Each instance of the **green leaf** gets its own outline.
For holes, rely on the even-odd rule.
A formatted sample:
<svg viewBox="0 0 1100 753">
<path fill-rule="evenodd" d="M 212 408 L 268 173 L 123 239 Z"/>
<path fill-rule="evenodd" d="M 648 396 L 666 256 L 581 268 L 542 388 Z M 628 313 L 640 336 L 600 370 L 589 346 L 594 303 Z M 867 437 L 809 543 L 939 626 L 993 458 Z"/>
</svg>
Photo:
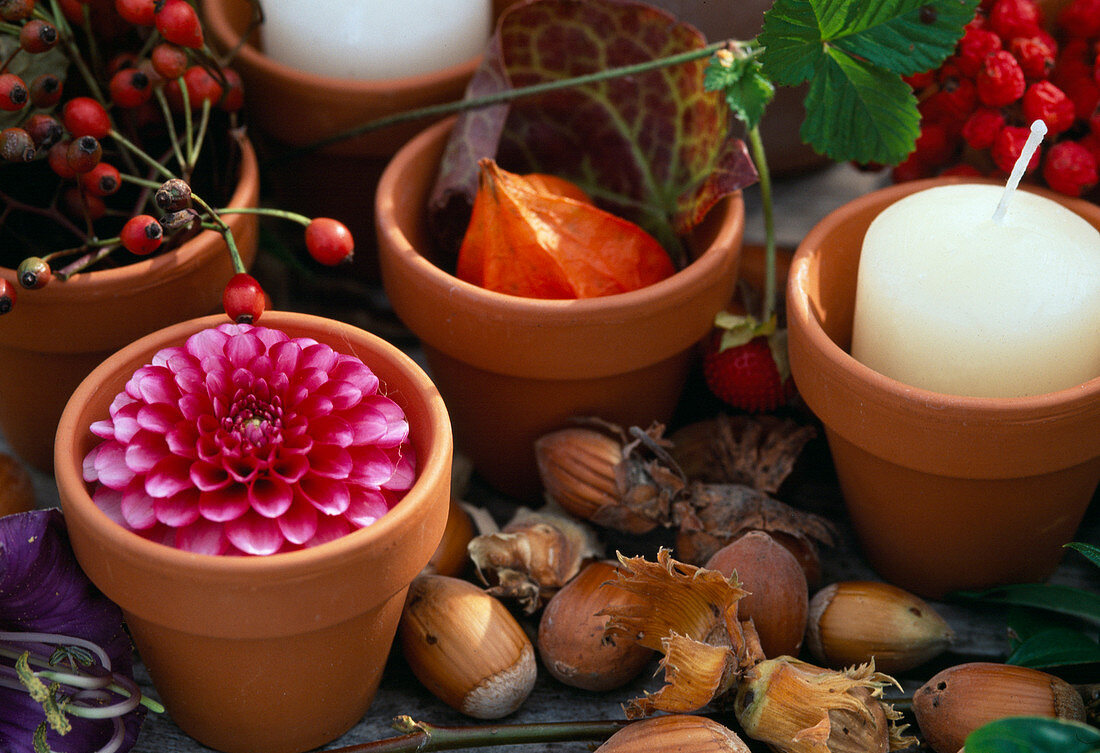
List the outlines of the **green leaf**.
<svg viewBox="0 0 1100 753">
<path fill-rule="evenodd" d="M 763 115 L 766 106 L 775 95 L 775 86 L 763 75 L 760 63 L 754 57 L 731 54 L 723 49 L 711 59 L 704 77 L 704 86 L 707 91 L 722 91 L 729 107 L 735 116 L 745 124 L 747 131 L 757 126 Z"/>
<path fill-rule="evenodd" d="M 1097 753 L 1100 749 L 1100 731 L 1082 723 L 1039 717 L 1010 717 L 987 723 L 967 736 L 965 743 L 966 753 Z"/>
<path fill-rule="evenodd" d="M 954 594 L 960 598 L 1001 604 L 1009 604 L 1039 608 L 1100 623 L 1100 594 L 1083 589 L 1056 584 L 1019 584 L 999 587 L 977 592 L 959 592 Z"/>
<path fill-rule="evenodd" d="M 781 85 L 796 86 L 814 77 L 824 52 L 820 23 L 810 0 L 777 0 L 764 15 L 764 25 L 757 40 L 765 47 L 762 61 L 766 73 L 773 82 Z"/>
<path fill-rule="evenodd" d="M 1100 645 L 1080 631 L 1062 627 L 1045 630 L 1035 634 L 1024 640 L 1006 660 L 1007 664 L 1037 668 L 1043 668 L 1100 663 Z"/>
<path fill-rule="evenodd" d="M 830 50 L 820 70 L 811 83 L 805 104 L 807 115 L 800 132 L 803 140 L 834 160 L 894 164 L 904 159 L 913 149 L 920 130 L 920 117 L 912 90 L 898 75 L 852 58 L 837 50 Z"/>
<path fill-rule="evenodd" d="M 1079 552 L 1097 566 L 1100 567 L 1100 547 L 1094 545 L 1078 542 L 1072 542 L 1064 546 L 1068 548 L 1073 549 Z"/>
</svg>

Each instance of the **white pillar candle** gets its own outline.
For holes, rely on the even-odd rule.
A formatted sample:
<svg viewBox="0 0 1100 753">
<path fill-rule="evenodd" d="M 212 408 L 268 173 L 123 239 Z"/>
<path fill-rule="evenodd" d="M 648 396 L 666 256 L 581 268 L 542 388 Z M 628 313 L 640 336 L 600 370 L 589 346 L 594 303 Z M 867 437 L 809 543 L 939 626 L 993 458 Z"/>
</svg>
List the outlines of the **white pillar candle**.
<svg viewBox="0 0 1100 753">
<path fill-rule="evenodd" d="M 987 397 L 1008 397 L 1041 394 L 1074 386 L 1100 375 L 1100 233 L 1079 216 L 1054 201 L 1025 191 L 1015 191 L 1000 222 L 992 218 L 1005 189 L 992 185 L 964 184 L 932 188 L 911 195 L 886 208 L 872 223 L 864 239 L 859 267 L 851 355 L 870 368 L 906 384 L 948 394 Z"/>
<path fill-rule="evenodd" d="M 400 78 L 434 72 L 469 60 L 482 52 L 489 38 L 492 20 L 492 0 L 264 0 L 265 19 L 261 29 L 263 49 L 267 56 L 290 67 L 328 77 L 364 80 Z"/>
</svg>

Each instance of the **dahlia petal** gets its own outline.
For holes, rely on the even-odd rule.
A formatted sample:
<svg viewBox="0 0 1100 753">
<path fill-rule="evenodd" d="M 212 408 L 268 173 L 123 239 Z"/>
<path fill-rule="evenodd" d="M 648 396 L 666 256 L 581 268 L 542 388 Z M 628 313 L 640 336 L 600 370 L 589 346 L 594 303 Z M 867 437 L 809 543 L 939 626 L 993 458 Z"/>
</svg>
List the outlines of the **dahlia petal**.
<svg viewBox="0 0 1100 753">
<path fill-rule="evenodd" d="M 90 432 L 94 435 L 102 439 L 110 439 L 114 438 L 114 425 L 112 420 L 106 419 L 107 420 L 96 421 L 91 424 L 90 428 Z"/>
<path fill-rule="evenodd" d="M 212 367 L 208 362 L 214 359 L 208 359 L 208 361 L 204 361 L 203 368 L 206 375 L 205 380 L 205 390 L 213 399 L 215 408 L 217 406 L 219 397 L 223 395 L 227 392 L 229 381 L 229 375 L 222 369 L 216 366 Z"/>
<path fill-rule="evenodd" d="M 259 464 L 256 458 L 248 455 L 228 455 L 223 451 L 230 448 L 223 445 L 222 463 L 232 480 L 241 483 L 249 483 L 256 477 L 260 470 Z"/>
<path fill-rule="evenodd" d="M 178 408 L 182 418 L 190 422 L 194 423 L 198 421 L 200 417 L 210 415 L 213 407 L 211 402 L 197 394 L 185 394 L 178 402 Z"/>
<path fill-rule="evenodd" d="M 203 492 L 199 494 L 198 506 L 200 514 L 203 518 L 213 523 L 222 523 L 238 518 L 250 509 L 249 494 L 247 486 L 242 484 L 233 484 L 214 492 Z"/>
<path fill-rule="evenodd" d="M 315 444 L 308 456 L 310 467 L 313 473 L 322 476 L 335 479 L 343 479 L 347 478 L 353 467 L 352 457 L 347 450 L 339 446 L 324 444 Z"/>
<path fill-rule="evenodd" d="M 139 408 L 136 417 L 137 423 L 142 429 L 163 434 L 170 430 L 180 419 L 181 415 L 178 404 L 158 403 L 151 405 L 146 405 Z"/>
<path fill-rule="evenodd" d="M 356 485 L 349 485 L 350 497 L 350 504 L 343 516 L 356 527 L 365 527 L 372 524 L 390 509 L 384 494 L 378 490 Z"/>
<path fill-rule="evenodd" d="M 251 507 L 255 512 L 267 518 L 277 518 L 287 512 L 294 499 L 294 492 L 290 485 L 278 478 L 257 478 L 248 488 L 248 500 Z"/>
<path fill-rule="evenodd" d="M 280 530 L 285 539 L 291 543 L 301 545 L 313 538 L 317 532 L 319 516 L 316 508 L 304 499 L 296 499 L 284 514 L 279 517 L 277 521 Z"/>
<path fill-rule="evenodd" d="M 378 391 L 379 379 L 370 368 L 357 358 L 342 354 L 337 365 L 330 373 L 330 380 L 349 382 L 363 394 L 373 394 Z"/>
<path fill-rule="evenodd" d="M 146 529 L 154 525 L 157 521 L 155 512 L 154 499 L 145 493 L 139 480 L 122 491 L 120 509 L 127 526 L 136 530 Z"/>
<path fill-rule="evenodd" d="M 98 473 L 95 467 L 95 460 L 103 443 L 92 448 L 85 456 L 82 461 L 82 477 L 84 481 L 90 483 L 98 480 Z"/>
<path fill-rule="evenodd" d="M 241 367 L 250 364 L 256 357 L 265 352 L 266 348 L 260 339 L 250 333 L 228 338 L 224 351 L 226 356 L 234 366 Z"/>
<path fill-rule="evenodd" d="M 135 382 L 141 398 L 145 403 L 175 403 L 179 401 L 180 393 L 172 374 L 164 367 L 147 365 L 140 368 L 136 371 L 133 380 Z"/>
<path fill-rule="evenodd" d="M 415 481 L 416 475 L 416 461 L 415 452 L 410 445 L 405 445 L 402 450 L 397 460 L 395 471 L 389 480 L 382 485 L 382 489 L 403 492 L 411 488 Z"/>
<path fill-rule="evenodd" d="M 100 445 L 94 459 L 94 465 L 96 476 L 100 483 L 115 489 L 123 489 L 134 477 L 134 473 L 125 463 L 125 446 L 119 442 L 111 440 Z"/>
<path fill-rule="evenodd" d="M 326 380 L 328 372 L 337 364 L 337 353 L 329 346 L 319 342 L 303 347 L 299 368 L 304 369 L 315 369 L 325 374 Z"/>
<path fill-rule="evenodd" d="M 294 373 L 298 367 L 298 363 L 301 353 L 301 347 L 295 343 L 285 341 L 274 345 L 269 350 L 269 355 L 273 360 L 273 367 L 278 373 L 287 374 Z"/>
<path fill-rule="evenodd" d="M 287 483 L 292 484 L 300 480 L 309 469 L 310 465 L 305 455 L 299 452 L 280 452 L 269 468 L 270 472 Z"/>
<path fill-rule="evenodd" d="M 155 500 L 153 506 L 157 521 L 165 525 L 175 528 L 189 526 L 200 517 L 199 504 L 200 492 L 195 489 L 189 489 L 168 498 Z"/>
<path fill-rule="evenodd" d="M 145 476 L 145 490 L 148 495 L 157 498 L 167 498 L 191 486 L 190 473 L 191 461 L 185 458 L 169 455 L 156 464 Z"/>
<path fill-rule="evenodd" d="M 204 388 L 206 376 L 204 372 L 198 367 L 193 368 L 188 367 L 177 370 L 173 369 L 176 383 L 182 394 L 186 395 L 198 392 Z"/>
<path fill-rule="evenodd" d="M 122 527 L 128 527 L 122 513 L 121 509 L 122 497 L 122 492 L 103 485 L 98 485 L 92 496 L 94 502 L 99 509 L 110 519 Z"/>
<path fill-rule="evenodd" d="M 365 399 L 349 413 L 353 412 L 364 422 L 363 426 L 356 425 L 357 433 L 355 444 L 375 444 L 392 447 L 399 445 L 408 438 L 408 423 L 402 409 L 392 400 L 381 395 L 375 395 Z"/>
<path fill-rule="evenodd" d="M 113 437 L 118 441 L 124 443 L 129 441 L 141 428 L 137 420 L 137 415 L 142 405 L 134 400 L 122 406 L 112 413 L 113 431 Z"/>
<path fill-rule="evenodd" d="M 252 511 L 248 511 L 240 517 L 225 524 L 224 529 L 225 534 L 231 544 L 246 554 L 259 555 L 266 555 L 275 553 L 281 548 L 285 540 L 276 521 L 265 518 Z"/>
<path fill-rule="evenodd" d="M 318 416 L 309 423 L 309 434 L 316 443 L 346 447 L 352 444 L 354 437 L 354 431 L 352 426 L 340 416 L 330 414 Z"/>
<path fill-rule="evenodd" d="M 130 443 L 125 446 L 124 461 L 127 467 L 135 474 L 147 473 L 161 460 L 170 454 L 163 436 L 149 431 L 142 430 L 135 434 Z"/>
<path fill-rule="evenodd" d="M 184 346 L 185 350 L 201 362 L 210 357 L 219 358 L 223 356 L 225 343 L 229 336 L 218 328 L 208 328 L 189 337 Z"/>
<path fill-rule="evenodd" d="M 396 459 L 382 448 L 371 446 L 355 446 L 348 449 L 354 467 L 348 476 L 349 480 L 366 486 L 379 487 L 391 479 L 395 471 Z"/>
<path fill-rule="evenodd" d="M 204 492 L 213 491 L 224 488 L 231 483 L 230 476 L 223 466 L 203 460 L 197 460 L 189 467 L 189 478 L 197 489 Z"/>
<path fill-rule="evenodd" d="M 194 425 L 185 421 L 181 421 L 165 434 L 165 442 L 170 451 L 174 454 L 192 459 L 197 458 L 196 446 L 199 436 L 197 429 Z"/>
<path fill-rule="evenodd" d="M 315 387 L 308 395 L 304 396 L 296 406 L 296 410 L 303 415 L 310 416 L 315 418 L 321 416 L 331 414 L 333 409 L 332 401 L 318 392 Z"/>
<path fill-rule="evenodd" d="M 334 410 L 343 411 L 355 405 L 362 399 L 363 391 L 351 381 L 331 379 L 319 389 L 319 393 L 329 399 L 333 406 Z"/>
<path fill-rule="evenodd" d="M 197 554 L 221 555 L 226 553 L 230 545 L 223 532 L 221 525 L 199 517 L 189 525 L 181 527 L 176 531 L 174 544 L 177 548 Z"/>
<path fill-rule="evenodd" d="M 320 511 L 329 515 L 336 515 L 343 514 L 347 509 L 351 500 L 348 484 L 342 481 L 320 477 L 315 475 L 308 475 L 299 482 L 299 491 Z"/>
<path fill-rule="evenodd" d="M 317 546 L 343 537 L 353 530 L 345 518 L 340 516 L 320 516 L 317 523 L 315 535 L 304 544 L 309 547 Z"/>
<path fill-rule="evenodd" d="M 277 345 L 288 341 L 289 337 L 285 332 L 276 329 L 263 327 L 254 327 L 252 331 L 260 340 L 268 351 Z"/>
</svg>

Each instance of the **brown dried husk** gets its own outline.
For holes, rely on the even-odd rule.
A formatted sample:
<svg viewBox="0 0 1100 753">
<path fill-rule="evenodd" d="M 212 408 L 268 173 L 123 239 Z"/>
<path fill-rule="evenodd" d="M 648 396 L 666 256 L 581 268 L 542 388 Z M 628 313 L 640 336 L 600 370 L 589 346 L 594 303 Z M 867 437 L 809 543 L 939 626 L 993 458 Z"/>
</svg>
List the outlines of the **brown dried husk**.
<svg viewBox="0 0 1100 753">
<path fill-rule="evenodd" d="M 780 753 L 884 753 L 908 747 L 917 741 L 904 734 L 907 725 L 897 724 L 902 715 L 881 699 L 883 687 L 898 684 L 891 677 L 875 671 L 873 662 L 841 671 L 827 670 L 787 656 L 761 662 L 747 671 L 738 686 L 734 707 L 739 722 L 748 736 L 766 743 Z"/>
<path fill-rule="evenodd" d="M 772 494 L 776 493 L 790 474 L 805 444 L 817 435 L 814 427 L 769 414 L 753 415 L 723 415 L 690 424 L 676 431 L 671 437 L 671 454 L 688 478 L 699 482 L 739 484 Z"/>
<path fill-rule="evenodd" d="M 837 536 L 837 529 L 831 521 L 774 499 L 765 493 L 744 485 L 693 483 L 674 503 L 672 513 L 674 524 L 677 529 L 677 554 L 684 561 L 699 564 L 705 563 L 713 554 L 749 530 L 759 530 L 769 533 L 780 533 L 793 537 L 812 549 L 818 544 L 834 546 Z"/>
<path fill-rule="evenodd" d="M 520 508 L 512 519 L 500 532 L 480 535 L 470 541 L 468 551 L 482 582 L 488 586 L 487 591 L 498 598 L 515 600 L 526 614 L 533 614 L 558 590 L 577 574 L 586 561 L 602 556 L 602 550 L 594 532 L 583 523 L 555 509 L 547 508 L 537 511 Z"/>
</svg>

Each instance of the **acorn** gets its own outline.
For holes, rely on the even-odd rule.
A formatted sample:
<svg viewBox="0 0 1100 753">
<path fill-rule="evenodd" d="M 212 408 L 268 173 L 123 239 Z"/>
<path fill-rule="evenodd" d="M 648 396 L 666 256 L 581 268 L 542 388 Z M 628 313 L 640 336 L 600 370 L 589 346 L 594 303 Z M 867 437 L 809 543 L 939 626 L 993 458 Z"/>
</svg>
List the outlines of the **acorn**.
<svg viewBox="0 0 1100 753">
<path fill-rule="evenodd" d="M 606 635 L 604 629 L 609 618 L 603 611 L 610 607 L 636 605 L 644 608 L 647 600 L 626 590 L 603 585 L 616 578 L 617 565 L 607 561 L 593 561 L 550 599 L 543 612 L 538 628 L 537 645 L 541 661 L 551 675 L 564 684 L 590 691 L 605 691 L 620 687 L 637 676 L 653 656 L 653 651 L 624 636 Z"/>
<path fill-rule="evenodd" d="M 5 515 L 29 511 L 35 508 L 35 494 L 32 480 L 25 466 L 8 453 L 0 453 L 0 517 Z"/>
<path fill-rule="evenodd" d="M 1085 709 L 1082 697 L 1072 686 L 1056 676 L 1031 668 L 996 663 L 974 662 L 954 666 L 937 673 L 913 695 L 913 710 L 924 738 L 936 753 L 956 753 L 963 745 L 968 734 L 988 722 L 1011 716 L 1038 716 L 1076 721 L 1085 721 Z"/>
<path fill-rule="evenodd" d="M 534 648 L 520 625 L 503 604 L 471 583 L 454 577 L 420 574 L 410 586 L 397 633 L 405 659 L 417 679 L 438 698 L 463 714 L 480 719 L 496 719 L 512 713 L 522 705 L 533 689 L 537 674 Z"/>
<path fill-rule="evenodd" d="M 615 733 L 598 748 L 595 753 L 635 753 L 640 750 L 649 753 L 749 753 L 750 749 L 736 733 L 719 723 L 708 718 L 694 715 L 668 715 L 633 722 Z"/>
<path fill-rule="evenodd" d="M 806 643 L 811 653 L 817 661 L 830 668 L 841 668 L 874 660 L 876 668 L 887 673 L 902 672 L 921 665 L 944 651 L 954 641 L 954 632 L 942 617 L 928 604 L 913 594 L 890 584 L 872 581 L 846 581 L 829 585 L 817 592 L 810 601 Z"/>
<path fill-rule="evenodd" d="M 791 552 L 770 535 L 761 531 L 749 531 L 714 554 L 706 563 L 705 568 L 719 571 L 728 578 L 735 575 L 741 587 L 749 593 L 738 602 L 738 612 L 741 619 L 752 619 L 760 640 L 761 647 L 768 659 L 784 655 L 797 656 L 805 634 L 809 605 L 808 588 L 804 570 Z"/>
</svg>

